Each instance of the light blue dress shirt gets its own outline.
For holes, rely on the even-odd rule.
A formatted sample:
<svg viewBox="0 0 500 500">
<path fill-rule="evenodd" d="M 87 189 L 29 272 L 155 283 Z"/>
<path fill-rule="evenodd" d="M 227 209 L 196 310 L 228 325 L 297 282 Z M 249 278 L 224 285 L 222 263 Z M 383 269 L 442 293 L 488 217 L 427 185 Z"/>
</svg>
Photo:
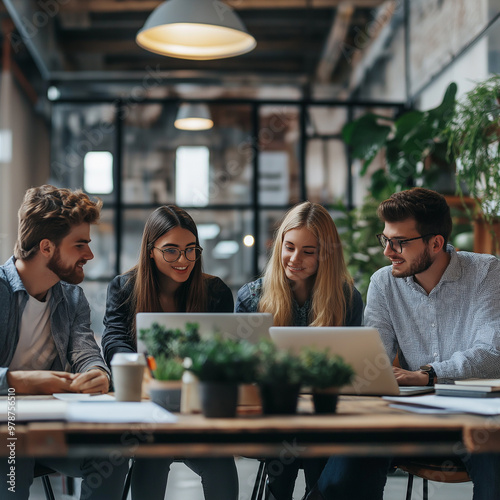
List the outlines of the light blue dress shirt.
<svg viewBox="0 0 500 500">
<path fill-rule="evenodd" d="M 372 276 L 368 292 L 365 314 L 365 325 L 377 328 L 391 360 L 398 354 L 401 367 L 413 371 L 426 364 L 432 365 L 440 382 L 444 379 L 485 378 L 500 378 L 500 262 L 495 256 L 465 252 L 456 252 L 452 245 L 447 245 L 451 260 L 439 282 L 429 294 L 412 278 L 394 278 L 391 273 L 391 266 L 383 267 Z"/>
</svg>

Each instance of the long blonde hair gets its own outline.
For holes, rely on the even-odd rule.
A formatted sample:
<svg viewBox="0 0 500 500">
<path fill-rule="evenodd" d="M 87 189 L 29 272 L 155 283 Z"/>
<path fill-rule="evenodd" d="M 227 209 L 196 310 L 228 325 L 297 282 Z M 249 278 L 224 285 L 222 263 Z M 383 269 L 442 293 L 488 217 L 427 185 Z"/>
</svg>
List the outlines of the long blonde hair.
<svg viewBox="0 0 500 500">
<path fill-rule="evenodd" d="M 311 297 L 312 303 L 309 320 L 310 326 L 342 326 L 345 320 L 347 307 L 351 301 L 353 289 L 353 280 L 348 271 L 344 259 L 342 245 L 335 224 L 327 210 L 319 204 L 306 201 L 297 205 L 288 211 L 275 234 L 272 252 L 263 275 L 263 288 L 258 311 L 272 313 L 274 318 L 274 326 L 291 326 L 293 321 L 293 294 L 289 281 L 286 277 L 281 258 L 282 246 L 285 234 L 292 229 L 307 228 L 316 238 L 318 242 L 318 268 L 315 276 Z"/>
</svg>

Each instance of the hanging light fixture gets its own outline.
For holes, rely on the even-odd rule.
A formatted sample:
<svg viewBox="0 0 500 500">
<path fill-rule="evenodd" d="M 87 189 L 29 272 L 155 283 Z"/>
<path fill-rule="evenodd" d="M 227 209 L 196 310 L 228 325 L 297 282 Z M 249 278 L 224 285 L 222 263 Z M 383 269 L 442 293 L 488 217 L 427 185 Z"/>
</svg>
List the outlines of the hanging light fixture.
<svg viewBox="0 0 500 500">
<path fill-rule="evenodd" d="M 161 4 L 151 13 L 143 27 L 137 34 L 136 39 L 137 44 L 149 51 L 172 57 L 196 60 L 205 60 L 223 58 L 235 56 L 251 51 L 256 45 L 256 41 L 247 31 L 242 22 L 232 8 L 220 0 L 167 0 Z"/>
<path fill-rule="evenodd" d="M 214 124 L 211 118 L 210 110 L 206 104 L 183 103 L 179 108 L 174 125 L 177 129 L 195 131 L 211 129 Z"/>
</svg>

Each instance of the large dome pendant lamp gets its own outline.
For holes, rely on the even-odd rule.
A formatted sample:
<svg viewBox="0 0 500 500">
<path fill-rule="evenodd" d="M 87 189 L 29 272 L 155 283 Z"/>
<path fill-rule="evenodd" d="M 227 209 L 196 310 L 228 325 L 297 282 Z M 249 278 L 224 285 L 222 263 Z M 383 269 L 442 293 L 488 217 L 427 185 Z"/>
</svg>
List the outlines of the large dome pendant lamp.
<svg viewBox="0 0 500 500">
<path fill-rule="evenodd" d="M 256 41 L 248 32 L 234 10 L 221 0 L 167 0 L 161 4 L 151 13 L 143 27 L 137 34 L 136 41 L 140 46 L 152 52 L 172 57 L 195 60 L 205 60 L 231 57 L 243 54 L 252 50 L 256 45 Z"/>
</svg>

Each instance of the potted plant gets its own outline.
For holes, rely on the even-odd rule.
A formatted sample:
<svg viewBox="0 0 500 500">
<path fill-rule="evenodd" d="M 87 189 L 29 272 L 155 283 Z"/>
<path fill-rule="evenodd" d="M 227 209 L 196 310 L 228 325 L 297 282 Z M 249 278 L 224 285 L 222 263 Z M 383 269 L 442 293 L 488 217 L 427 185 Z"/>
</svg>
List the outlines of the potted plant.
<svg viewBox="0 0 500 500">
<path fill-rule="evenodd" d="M 215 337 L 192 344 L 183 349 L 183 353 L 188 357 L 184 364 L 200 381 L 200 396 L 202 411 L 207 418 L 225 417 L 234 417 L 236 412 L 238 393 L 238 384 L 247 383 L 254 381 L 257 367 L 257 359 L 254 346 L 246 341 L 237 341 L 216 335 Z"/>
<path fill-rule="evenodd" d="M 164 355 L 160 355 L 159 357 L 155 358 L 153 374 L 154 378 L 149 382 L 148 390 L 152 401 L 170 411 L 180 411 L 182 380 L 184 369 L 182 362 L 179 358 L 170 358 Z"/>
<path fill-rule="evenodd" d="M 303 351 L 300 356 L 304 371 L 303 376 L 303 383 L 312 388 L 313 401 L 316 413 L 335 413 L 338 397 L 339 388 L 351 382 L 354 375 L 354 369 L 339 356 L 330 354 L 327 350 L 321 350 L 310 348 Z"/>
<path fill-rule="evenodd" d="M 145 344 L 148 353 L 154 360 L 154 366 L 150 368 L 154 378 L 149 381 L 147 390 L 153 402 L 158 404 L 170 411 L 180 411 L 182 387 L 182 377 L 184 369 L 182 365 L 182 353 L 188 346 L 201 342 L 197 323 L 187 323 L 185 329 L 168 329 L 156 322 L 149 328 L 141 329 L 139 333 L 140 338 Z"/>
<path fill-rule="evenodd" d="M 365 174 L 369 166 L 380 151 L 384 150 L 386 168 L 372 176 L 371 194 L 378 199 L 379 190 L 388 188 L 393 192 L 418 184 L 422 186 L 436 189 L 442 192 L 455 192 L 455 179 L 453 158 L 448 155 L 446 132 L 455 110 L 457 85 L 451 82 L 446 91 L 443 100 L 439 106 L 428 111 L 410 110 L 394 119 L 369 113 L 345 125 L 342 132 L 344 140 L 351 148 L 352 157 L 364 160 L 361 176 Z M 443 182 L 443 178 L 448 180 Z"/>
<path fill-rule="evenodd" d="M 261 394 L 262 404 L 262 409 L 264 414 L 292 414 L 296 412 L 299 392 L 302 379 L 302 365 L 299 357 L 289 352 L 278 350 L 276 346 L 270 341 L 263 341 L 258 344 L 257 350 L 259 361 L 257 373 L 257 380 Z"/>
<path fill-rule="evenodd" d="M 500 214 L 500 191 L 498 187 L 500 183 L 500 75 L 496 75 L 478 84 L 461 98 L 457 104 L 457 108 L 448 130 L 448 145 L 450 153 L 457 158 L 457 180 L 465 185 L 469 191 L 469 195 L 475 199 L 487 222 L 491 223 Z M 461 184 L 457 184 L 461 193 Z"/>
<path fill-rule="evenodd" d="M 197 323 L 186 323 L 185 330 L 177 329 L 168 329 L 154 322 L 150 328 L 141 329 L 139 333 L 139 338 L 145 343 L 148 353 L 155 357 L 163 356 L 170 358 L 180 356 L 179 352 L 183 347 L 200 341 L 199 326 Z"/>
</svg>

